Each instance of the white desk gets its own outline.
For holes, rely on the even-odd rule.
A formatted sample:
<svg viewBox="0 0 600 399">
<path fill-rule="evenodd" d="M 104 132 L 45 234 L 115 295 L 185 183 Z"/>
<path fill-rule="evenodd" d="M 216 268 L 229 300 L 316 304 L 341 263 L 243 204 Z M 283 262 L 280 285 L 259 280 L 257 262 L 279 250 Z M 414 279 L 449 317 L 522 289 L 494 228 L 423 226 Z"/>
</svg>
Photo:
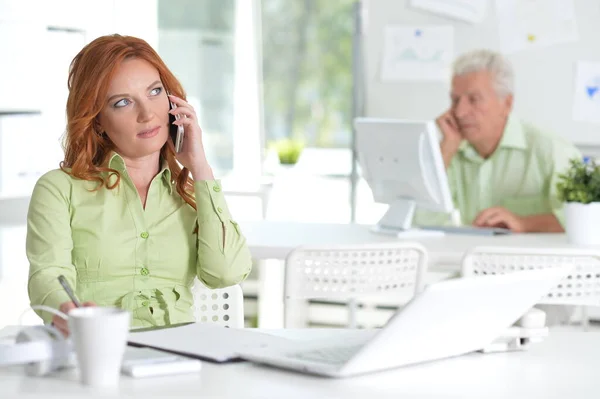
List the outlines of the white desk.
<svg viewBox="0 0 600 399">
<path fill-rule="evenodd" d="M 400 240 L 392 236 L 370 233 L 370 226 L 353 224 L 329 224 L 286 222 L 250 222 L 241 224 L 242 230 L 247 239 L 252 254 L 255 259 L 278 259 L 283 260 L 292 250 L 301 245 L 326 245 L 363 244 L 396 241 Z M 432 265 L 460 265 L 463 254 L 470 248 L 483 245 L 496 246 L 534 247 L 557 246 L 566 247 L 570 246 L 564 234 L 520 234 L 495 236 L 453 235 L 449 234 L 443 237 L 427 238 L 415 238 L 409 240 L 419 242 L 425 246 L 429 252 Z"/>
<path fill-rule="evenodd" d="M 258 260 L 279 260 L 261 262 L 259 273 L 259 295 L 258 300 L 259 328 L 283 328 L 283 306 L 284 270 L 282 262 L 296 247 L 303 245 L 341 245 L 362 244 L 398 241 L 396 237 L 377 234 L 370 232 L 370 226 L 351 224 L 329 224 L 282 222 L 252 222 L 240 224 L 253 257 Z M 416 238 L 410 240 L 419 242 L 427 248 L 430 260 L 428 269 L 433 272 L 444 273 L 448 276 L 459 272 L 462 258 L 469 249 L 478 246 L 551 247 L 569 247 L 565 234 L 516 234 L 497 236 L 452 235 L 433 238 Z"/>
<path fill-rule="evenodd" d="M 420 398 L 571 398 L 586 399 L 599 397 L 600 381 L 597 374 L 600 369 L 600 332 L 563 332 L 553 331 L 545 341 L 535 345 L 527 352 L 488 354 L 475 354 L 346 379 L 333 380 L 243 363 L 219 365 L 204 362 L 201 373 L 148 379 L 122 378 L 119 387 L 108 396 L 170 397 L 269 398 Z M 34 398 L 63 397 L 74 395 L 80 397 L 102 393 L 80 385 L 75 370 L 64 371 L 45 378 L 27 378 L 19 367 L 0 369 L 0 396 L 8 398 L 24 395 Z"/>
</svg>

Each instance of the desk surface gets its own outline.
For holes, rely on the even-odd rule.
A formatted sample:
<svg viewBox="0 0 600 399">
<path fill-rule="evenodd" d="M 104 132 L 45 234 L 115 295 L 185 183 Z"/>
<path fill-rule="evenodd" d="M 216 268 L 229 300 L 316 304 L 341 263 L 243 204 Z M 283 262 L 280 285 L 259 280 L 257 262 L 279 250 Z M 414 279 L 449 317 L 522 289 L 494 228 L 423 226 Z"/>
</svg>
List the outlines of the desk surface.
<svg viewBox="0 0 600 399">
<path fill-rule="evenodd" d="M 370 226 L 354 224 L 330 224 L 262 221 L 241 223 L 242 230 L 247 240 L 248 245 L 254 259 L 261 260 L 275 259 L 275 262 L 263 262 L 259 264 L 260 293 L 258 298 L 259 316 L 259 327 L 279 328 L 283 326 L 283 308 L 282 304 L 284 281 L 283 262 L 277 262 L 285 259 L 296 247 L 311 245 L 325 246 L 330 245 L 346 245 L 376 243 L 398 241 L 397 237 L 371 233 Z M 427 281 L 435 281 L 455 275 L 460 271 L 463 257 L 467 251 L 476 246 L 551 247 L 570 247 L 565 234 L 516 234 L 496 236 L 485 236 L 448 234 L 441 237 L 417 238 L 411 239 L 424 245 L 428 251 L 429 259 Z"/>
<path fill-rule="evenodd" d="M 244 363 L 217 365 L 203 362 L 201 373 L 148 379 L 122 378 L 114 396 L 205 397 L 234 398 L 369 398 L 443 398 L 448 397 L 459 398 L 597 398 L 600 391 L 600 380 L 597 375 L 600 368 L 600 332 L 576 332 L 552 331 L 549 337 L 541 343 L 533 345 L 527 352 L 484 354 L 475 353 L 465 356 L 351 378 L 336 380 L 310 376 Z M 31 397 L 61 397 L 69 395 L 87 395 L 96 392 L 79 384 L 75 370 L 64 371 L 44 378 L 30 378 L 25 376 L 19 367 L 0 369 L 0 391 L 3 397 L 14 397 L 24 395 Z"/>
<path fill-rule="evenodd" d="M 295 248 L 302 245 L 334 245 L 374 243 L 395 241 L 400 240 L 395 237 L 372 233 L 369 226 L 354 224 L 330 224 L 283 222 L 267 222 L 241 223 L 242 229 L 254 258 L 259 259 L 284 259 Z M 442 264 L 460 264 L 463 256 L 466 251 L 475 246 L 503 246 L 526 247 L 571 247 L 564 234 L 516 234 L 496 236 L 485 236 L 448 234 L 442 237 L 416 238 L 410 240 L 419 242 L 427 248 L 433 263 Z"/>
</svg>

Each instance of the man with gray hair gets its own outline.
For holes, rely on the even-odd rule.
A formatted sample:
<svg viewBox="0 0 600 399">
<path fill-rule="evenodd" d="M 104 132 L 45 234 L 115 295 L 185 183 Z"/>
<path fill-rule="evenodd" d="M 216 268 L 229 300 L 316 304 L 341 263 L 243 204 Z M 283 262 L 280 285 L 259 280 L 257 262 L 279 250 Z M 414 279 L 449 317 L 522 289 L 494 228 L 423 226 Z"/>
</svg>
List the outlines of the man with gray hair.
<svg viewBox="0 0 600 399">
<path fill-rule="evenodd" d="M 556 186 L 558 175 L 568 167 L 570 158 L 582 156 L 573 145 L 565 140 L 521 121 L 512 113 L 514 82 L 514 75 L 511 64 L 499 54 L 486 50 L 476 50 L 460 56 L 454 63 L 451 93 L 451 107 L 436 120 L 443 135 L 441 147 L 455 206 L 460 211 L 462 223 L 488 227 L 504 227 L 516 232 L 562 232 L 564 222 L 561 202 L 558 197 Z M 422 212 L 418 212 L 415 224 L 439 224 L 439 217 L 429 218 Z"/>
</svg>

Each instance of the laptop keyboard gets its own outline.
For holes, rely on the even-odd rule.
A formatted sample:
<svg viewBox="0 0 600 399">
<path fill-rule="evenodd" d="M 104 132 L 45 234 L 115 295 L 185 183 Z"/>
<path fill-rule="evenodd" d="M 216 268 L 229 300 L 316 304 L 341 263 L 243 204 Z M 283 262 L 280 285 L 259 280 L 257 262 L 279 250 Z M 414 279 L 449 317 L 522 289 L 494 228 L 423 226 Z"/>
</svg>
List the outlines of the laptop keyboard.
<svg viewBox="0 0 600 399">
<path fill-rule="evenodd" d="M 420 226 L 421 229 L 426 230 L 432 230 L 441 231 L 450 234 L 480 235 L 488 236 L 495 235 L 501 235 L 512 234 L 510 229 L 494 227 L 486 227 L 464 226 Z"/>
<path fill-rule="evenodd" d="M 330 364 L 335 365 L 340 365 L 345 363 L 364 345 L 360 343 L 360 345 L 344 346 L 324 348 L 305 351 L 288 353 L 287 357 L 315 362 Z"/>
</svg>

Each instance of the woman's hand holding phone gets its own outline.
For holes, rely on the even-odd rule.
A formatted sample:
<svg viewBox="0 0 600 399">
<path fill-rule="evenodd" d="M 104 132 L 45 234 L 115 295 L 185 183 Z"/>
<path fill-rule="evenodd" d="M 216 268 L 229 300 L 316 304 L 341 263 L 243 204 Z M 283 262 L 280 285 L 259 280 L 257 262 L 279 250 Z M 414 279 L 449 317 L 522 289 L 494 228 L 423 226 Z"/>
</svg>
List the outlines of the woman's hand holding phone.
<svg viewBox="0 0 600 399">
<path fill-rule="evenodd" d="M 170 137 L 173 142 L 175 148 L 175 152 L 178 153 L 182 151 L 184 138 L 184 127 L 181 125 L 177 126 L 172 123 L 176 120 L 180 119 L 180 115 L 176 115 L 170 114 L 169 120 L 172 125 L 169 127 Z M 171 101 L 169 101 L 170 106 L 170 110 L 177 108 L 175 104 Z"/>
<path fill-rule="evenodd" d="M 175 121 L 171 122 L 176 126 L 183 126 L 185 133 L 183 136 L 183 144 L 180 152 L 176 152 L 177 159 L 182 165 L 190 170 L 195 180 L 214 180 L 214 176 L 206 158 L 206 154 L 204 150 L 202 138 L 202 131 L 199 125 L 196 113 L 192 106 L 184 100 L 173 95 L 169 95 L 169 101 L 177 106 L 168 112 L 175 117 Z"/>
</svg>

